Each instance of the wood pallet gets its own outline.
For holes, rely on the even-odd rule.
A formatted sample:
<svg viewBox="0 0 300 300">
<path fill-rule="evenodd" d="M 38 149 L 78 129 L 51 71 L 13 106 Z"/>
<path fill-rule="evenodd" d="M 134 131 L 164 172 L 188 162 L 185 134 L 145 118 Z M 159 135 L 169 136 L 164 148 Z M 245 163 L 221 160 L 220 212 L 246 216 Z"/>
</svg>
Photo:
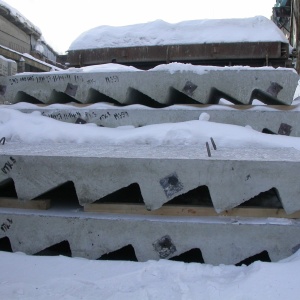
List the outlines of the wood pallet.
<svg viewBox="0 0 300 300">
<path fill-rule="evenodd" d="M 129 214 L 150 215 L 173 216 L 214 216 L 244 217 L 265 218 L 281 218 L 296 219 L 300 218 L 300 211 L 292 214 L 286 214 L 284 209 L 273 208 L 253 207 L 240 207 L 229 210 L 219 213 L 216 212 L 213 207 L 188 206 L 172 205 L 166 205 L 156 210 L 148 211 L 143 204 L 121 204 L 93 203 L 91 204 L 87 204 L 83 207 L 85 212 L 107 213 L 122 214 Z"/>
<path fill-rule="evenodd" d="M 165 205 L 156 210 L 148 211 L 144 204 L 120 203 L 93 203 L 84 205 L 84 212 L 102 213 L 123 214 L 168 216 L 174 216 L 215 217 L 219 216 L 236 217 L 270 218 L 300 219 L 300 211 L 290 214 L 286 214 L 285 209 L 256 207 L 239 207 L 219 213 L 216 212 L 213 207 L 206 207 L 190 205 Z M 22 201 L 16 198 L 0 197 L 0 208 L 12 208 L 25 209 L 46 210 L 51 207 L 51 199 L 43 199 L 26 201 Z"/>
<path fill-rule="evenodd" d="M 49 209 L 51 205 L 51 200 L 49 199 L 34 200 L 26 201 L 22 201 L 16 198 L 0 197 L 0 208 L 15 208 L 28 209 L 45 210 Z"/>
</svg>

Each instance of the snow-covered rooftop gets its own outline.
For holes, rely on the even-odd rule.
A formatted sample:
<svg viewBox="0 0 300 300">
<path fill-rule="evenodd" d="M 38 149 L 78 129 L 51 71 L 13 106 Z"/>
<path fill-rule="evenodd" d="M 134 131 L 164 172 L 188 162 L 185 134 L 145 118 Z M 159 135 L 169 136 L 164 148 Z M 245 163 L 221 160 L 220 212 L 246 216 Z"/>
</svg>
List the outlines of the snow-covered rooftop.
<svg viewBox="0 0 300 300">
<path fill-rule="evenodd" d="M 17 10 L 5 2 L 1 0 L 0 1 L 0 9 L 2 9 L 6 10 L 14 21 L 21 24 L 30 31 L 34 32 L 39 36 L 43 35 L 42 34 L 40 29 L 32 23 L 24 16 Z"/>
<path fill-rule="evenodd" d="M 100 48 L 111 48 L 122 47 L 145 46 L 168 45 L 182 44 L 217 43 L 223 42 L 227 43 L 234 42 L 254 42 L 263 41 L 288 43 L 288 41 L 280 29 L 270 20 L 262 16 L 256 16 L 256 17 L 240 19 L 218 19 L 185 21 L 174 24 L 168 23 L 162 20 L 157 20 L 152 22 L 119 27 L 107 26 L 100 26 L 83 33 L 70 45 L 69 50 L 78 50 Z"/>
</svg>

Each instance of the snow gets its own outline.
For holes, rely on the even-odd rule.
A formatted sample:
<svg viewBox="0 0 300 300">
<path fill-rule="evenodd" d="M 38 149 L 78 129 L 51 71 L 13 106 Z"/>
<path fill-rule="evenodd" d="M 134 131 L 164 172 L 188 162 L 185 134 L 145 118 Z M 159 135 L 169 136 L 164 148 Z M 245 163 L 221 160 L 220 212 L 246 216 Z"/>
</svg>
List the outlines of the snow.
<svg viewBox="0 0 300 300">
<path fill-rule="evenodd" d="M 5 2 L 1 0 L 0 1 L 0 7 L 2 7 L 8 10 L 9 14 L 16 20 L 21 23 L 25 26 L 32 29 L 34 31 L 40 35 L 42 34 L 40 29 L 32 23 L 16 9 Z"/>
<path fill-rule="evenodd" d="M 255 131 L 250 127 L 243 127 L 235 125 L 208 122 L 209 118 L 208 114 L 200 115 L 198 120 L 174 123 L 156 124 L 135 128 L 131 126 L 112 128 L 98 127 L 97 125 L 89 123 L 85 124 L 78 124 L 66 123 L 43 116 L 37 111 L 28 114 L 15 110 L 0 108 L 0 137 L 6 137 L 7 142 L 42 143 L 96 143 L 102 145 L 147 145 L 151 146 L 168 145 L 203 145 L 211 136 L 218 143 L 218 147 L 231 148 L 256 148 L 254 147 L 266 148 L 279 147 L 277 148 L 290 147 L 300 150 L 300 138 L 278 135 L 270 135 Z"/>
<path fill-rule="evenodd" d="M 114 300 L 138 299 L 145 300 L 156 299 L 219 300 L 223 299 L 238 300 L 254 300 L 261 299 L 280 300 L 285 299 L 294 300 L 299 299 L 300 287 L 299 283 L 300 267 L 300 250 L 290 257 L 276 263 L 255 262 L 249 266 L 213 266 L 205 264 L 175 262 L 165 260 L 141 262 L 109 261 L 94 261 L 78 258 L 69 258 L 61 256 L 55 257 L 42 257 L 30 256 L 19 253 L 13 253 L 0 252 L 0 261 L 2 272 L 0 272 L 0 294 L 2 299 L 37 299 L 41 300 L 64 299 L 68 300 L 81 299 Z"/>
<path fill-rule="evenodd" d="M 5 56 L 0 55 L 0 59 L 5 61 L 8 62 L 14 62 L 15 64 L 15 61 L 4 57 Z"/>
<path fill-rule="evenodd" d="M 130 47 L 139 46 L 178 45 L 179 44 L 216 43 L 223 42 L 227 43 L 236 42 L 256 42 L 263 41 L 288 43 L 288 41 L 280 29 L 270 20 L 262 16 L 256 16 L 256 17 L 240 19 L 225 19 L 195 20 L 185 21 L 174 24 L 168 23 L 162 20 L 158 20 L 146 23 L 118 27 L 108 26 L 100 26 L 87 31 L 83 33 L 70 45 L 69 50 L 76 50 L 100 48 Z"/>
<path fill-rule="evenodd" d="M 262 67 L 239 66 L 227 66 L 221 67 L 215 66 L 193 65 L 194 64 L 185 63 L 171 62 L 173 63 L 165 64 L 161 64 L 149 70 L 148 71 L 148 72 L 159 71 L 159 72 L 164 71 L 173 74 L 177 72 L 183 73 L 184 72 L 192 72 L 197 74 L 200 75 L 210 72 L 215 71 L 224 71 L 233 70 L 238 71 L 261 70 L 268 71 L 283 70 L 292 72 L 297 74 L 296 70 L 292 68 L 284 68 L 280 67 L 276 68 L 268 66 Z M 98 67 L 101 68 L 101 66 Z"/>
</svg>

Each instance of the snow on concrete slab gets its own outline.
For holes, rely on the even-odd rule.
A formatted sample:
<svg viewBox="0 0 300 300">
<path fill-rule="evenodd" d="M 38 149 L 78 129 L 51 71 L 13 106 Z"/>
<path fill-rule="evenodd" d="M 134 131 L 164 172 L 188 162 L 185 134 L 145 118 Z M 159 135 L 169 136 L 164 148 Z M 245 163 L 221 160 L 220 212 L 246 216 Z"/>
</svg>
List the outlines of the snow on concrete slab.
<svg viewBox="0 0 300 300">
<path fill-rule="evenodd" d="M 25 113 L 15 110 L 2 108 L 0 111 L 0 137 L 5 137 L 8 142 L 20 142 L 37 144 L 42 143 L 91 143 L 103 145 L 143 145 L 156 146 L 163 145 L 167 146 L 178 145 L 204 145 L 212 136 L 219 147 L 230 148 L 283 148 L 290 147 L 300 150 L 300 138 L 278 135 L 270 135 L 256 131 L 249 127 L 209 122 L 209 115 L 206 113 L 199 115 L 199 120 L 174 123 L 155 124 L 136 128 L 131 126 L 112 128 L 99 127 L 95 124 L 91 123 L 83 124 L 77 124 L 67 123 L 42 116 L 40 112 Z"/>
<path fill-rule="evenodd" d="M 70 45 L 69 50 L 75 50 L 99 48 L 107 48 L 145 46 L 172 45 L 184 44 L 213 43 L 252 42 L 266 41 L 271 42 L 279 42 L 288 43 L 288 41 L 280 29 L 270 20 L 262 16 L 254 16 L 256 17 L 241 19 L 223 19 L 197 20 L 185 21 L 174 24 L 168 23 L 162 20 L 157 20 L 152 22 L 118 27 L 108 26 L 100 26 L 83 33 Z"/>
</svg>

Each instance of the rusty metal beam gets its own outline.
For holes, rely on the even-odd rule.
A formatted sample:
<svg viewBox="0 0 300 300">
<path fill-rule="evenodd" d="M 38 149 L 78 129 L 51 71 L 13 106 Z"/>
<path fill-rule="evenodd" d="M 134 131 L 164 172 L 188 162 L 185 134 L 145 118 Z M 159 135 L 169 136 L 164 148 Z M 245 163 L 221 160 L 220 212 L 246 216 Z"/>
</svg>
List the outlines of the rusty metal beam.
<svg viewBox="0 0 300 300">
<path fill-rule="evenodd" d="M 203 44 L 181 45 L 150 46 L 146 47 L 107 48 L 79 50 L 68 51 L 68 63 L 72 66 L 84 66 L 114 62 L 125 64 L 130 64 L 135 65 L 148 63 L 153 65 L 161 63 L 178 62 L 188 62 L 223 61 L 227 64 L 230 64 L 230 61 L 241 60 L 248 61 L 251 66 L 251 61 L 260 60 L 261 63 L 268 64 L 268 60 L 280 60 L 279 65 L 284 66 L 288 58 L 288 45 L 280 42 L 249 42 L 245 43 L 225 43 Z"/>
</svg>

